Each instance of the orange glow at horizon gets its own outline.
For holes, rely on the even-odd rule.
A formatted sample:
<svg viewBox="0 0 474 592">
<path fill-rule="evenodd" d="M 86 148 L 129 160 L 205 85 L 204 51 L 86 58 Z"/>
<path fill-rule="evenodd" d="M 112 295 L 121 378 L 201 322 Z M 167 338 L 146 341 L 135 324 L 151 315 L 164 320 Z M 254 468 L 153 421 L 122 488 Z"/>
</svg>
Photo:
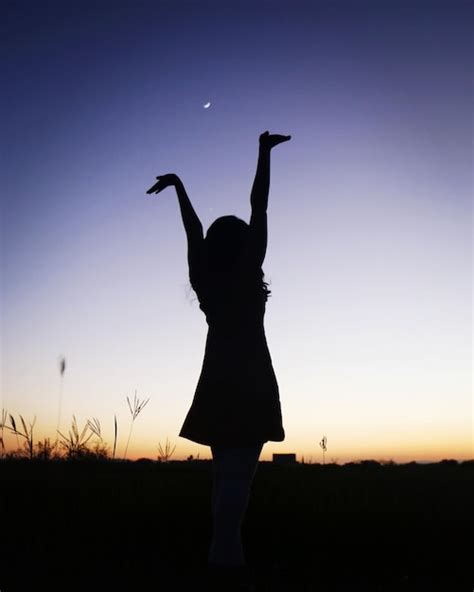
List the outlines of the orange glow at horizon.
<svg viewBox="0 0 474 592">
<path fill-rule="evenodd" d="M 399 463 L 414 461 L 440 461 L 444 459 L 469 460 L 474 458 L 473 442 L 468 429 L 454 436 L 424 433 L 420 434 L 403 432 L 374 436 L 361 441 L 354 438 L 341 439 L 329 437 L 325 458 L 326 462 L 335 462 L 341 464 L 363 460 L 392 461 Z M 158 459 L 158 443 L 164 450 L 167 438 L 171 449 L 176 446 L 170 460 L 185 460 L 189 457 L 204 459 L 212 459 L 210 447 L 193 443 L 183 438 L 166 436 L 153 441 L 138 430 L 132 434 L 126 459 L 135 460 L 142 458 Z M 298 438 L 288 435 L 284 442 L 266 442 L 259 460 L 271 462 L 273 453 L 295 453 L 299 463 L 304 458 L 306 463 L 321 463 L 323 459 L 317 438 L 302 437 Z M 16 437 L 5 429 L 4 438 L 7 453 L 18 449 Z M 47 438 L 54 442 L 53 431 L 42 430 L 39 425 L 34 431 L 34 443 Z M 125 443 L 124 438 L 119 438 L 117 442 L 116 458 L 123 458 Z M 111 456 L 114 438 L 106 436 L 102 442 L 108 446 Z M 92 438 L 89 442 L 92 448 L 98 438 Z M 18 438 L 19 446 L 23 446 L 23 438 Z M 79 428 L 83 428 L 84 422 L 78 422 Z M 64 434 L 69 430 L 62 428 Z"/>
</svg>

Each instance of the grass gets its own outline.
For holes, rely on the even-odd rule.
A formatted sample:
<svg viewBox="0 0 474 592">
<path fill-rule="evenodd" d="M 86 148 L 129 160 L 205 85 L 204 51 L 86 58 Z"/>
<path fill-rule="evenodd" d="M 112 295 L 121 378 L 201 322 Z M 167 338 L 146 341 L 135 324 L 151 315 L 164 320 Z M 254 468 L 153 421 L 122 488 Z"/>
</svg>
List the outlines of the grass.
<svg viewBox="0 0 474 592">
<path fill-rule="evenodd" d="M 21 450 L 19 442 L 19 438 L 24 438 L 24 444 L 23 449 L 31 460 L 35 455 L 34 447 L 34 437 L 33 432 L 36 421 L 36 416 L 32 422 L 27 422 L 22 415 L 19 415 L 21 427 L 17 427 L 16 420 L 12 414 L 9 415 L 10 423 L 9 427 L 4 420 L 6 417 L 7 413 L 2 410 L 2 445 L 4 450 L 6 449 L 4 443 L 3 436 L 3 432 L 5 428 L 7 429 L 15 435 L 17 442 L 17 449 Z"/>
<path fill-rule="evenodd" d="M 378 591 L 443 589 L 456 592 L 471 584 L 470 544 L 473 522 L 472 510 L 474 463 L 449 461 L 430 465 L 383 465 L 372 463 L 280 466 L 260 461 L 243 527 L 243 539 L 248 562 L 259 569 L 260 591 L 323 592 L 349 590 Z M 9 485 L 0 490 L 5 535 L 0 540 L 0 556 L 8 568 L 0 572 L 0 590 L 31 589 L 14 587 L 16 578 L 34 577 L 34 588 L 60 589 L 67 577 L 70 589 L 179 590 L 179 581 L 194 578 L 206 562 L 211 533 L 211 461 L 152 463 L 123 461 L 45 463 L 26 460 L 3 460 L 0 464 L 0 480 Z M 270 575 L 277 566 L 278 576 Z"/>
<path fill-rule="evenodd" d="M 145 401 L 140 401 L 138 397 L 136 391 L 135 393 L 134 400 L 132 405 L 128 396 L 127 397 L 127 401 L 131 416 L 132 417 L 131 422 L 129 434 L 126 445 L 124 454 L 124 458 L 126 458 L 129 444 L 132 433 L 133 426 L 135 421 L 140 413 L 146 405 L 150 399 L 143 400 Z"/>
<path fill-rule="evenodd" d="M 158 445 L 158 454 L 159 452 L 158 459 L 162 462 L 168 462 L 171 458 L 176 448 L 176 446 L 175 445 L 172 449 L 171 447 L 171 443 L 167 440 L 169 439 L 167 437 L 165 447 L 162 447 L 160 443 Z"/>
<path fill-rule="evenodd" d="M 34 441 L 34 429 L 36 417 L 30 422 L 26 422 L 22 415 L 19 415 L 20 423 L 6 409 L 2 409 L 0 420 L 0 449 L 2 458 L 22 458 L 26 456 L 31 460 L 35 459 L 50 460 L 88 458 L 105 459 L 110 457 L 109 449 L 102 436 L 101 424 L 98 418 L 87 419 L 82 429 L 79 428 L 75 415 L 73 414 L 70 429 L 65 433 L 57 429 L 57 436 L 52 444 L 50 438 L 46 437 L 39 441 Z M 140 400 L 135 392 L 133 404 L 127 395 L 126 399 L 131 416 L 131 422 L 123 458 L 126 459 L 132 434 L 134 422 L 150 400 Z M 167 440 L 164 447 L 158 444 L 159 456 L 160 460 L 169 460 L 174 452 Z M 114 415 L 114 435 L 112 459 L 115 459 L 118 439 L 118 424 L 116 415 Z M 5 430 L 16 437 L 16 449 L 7 450 Z M 20 446 L 20 438 L 24 440 Z M 96 440 L 92 440 L 95 436 Z"/>
</svg>

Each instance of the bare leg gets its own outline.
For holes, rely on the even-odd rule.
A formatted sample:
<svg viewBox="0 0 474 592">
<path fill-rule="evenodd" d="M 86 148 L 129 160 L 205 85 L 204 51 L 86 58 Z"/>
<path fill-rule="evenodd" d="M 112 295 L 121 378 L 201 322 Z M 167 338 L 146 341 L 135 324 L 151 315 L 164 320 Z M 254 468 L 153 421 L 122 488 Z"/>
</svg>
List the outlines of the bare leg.
<svg viewBox="0 0 474 592">
<path fill-rule="evenodd" d="M 213 462 L 213 486 L 212 501 L 213 535 L 208 557 L 208 563 L 216 565 L 243 566 L 245 562 L 241 538 L 241 526 L 248 504 L 252 483 L 263 444 L 238 448 L 217 449 L 212 446 Z"/>
</svg>

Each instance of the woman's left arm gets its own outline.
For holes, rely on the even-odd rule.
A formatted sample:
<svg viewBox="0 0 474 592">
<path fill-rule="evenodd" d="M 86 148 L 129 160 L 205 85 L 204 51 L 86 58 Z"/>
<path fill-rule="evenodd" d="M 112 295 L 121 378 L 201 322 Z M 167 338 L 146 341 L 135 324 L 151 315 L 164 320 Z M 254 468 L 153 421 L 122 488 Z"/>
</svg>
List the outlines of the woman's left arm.
<svg viewBox="0 0 474 592">
<path fill-rule="evenodd" d="M 259 268 L 262 265 L 265 257 L 267 245 L 267 211 L 270 182 L 270 151 L 276 146 L 291 139 L 290 135 L 286 136 L 277 134 L 271 134 L 267 131 L 260 135 L 259 142 L 259 153 L 256 173 L 251 193 L 251 205 L 252 211 L 249 226 L 250 230 L 249 239 L 249 250 L 253 259 Z"/>
</svg>

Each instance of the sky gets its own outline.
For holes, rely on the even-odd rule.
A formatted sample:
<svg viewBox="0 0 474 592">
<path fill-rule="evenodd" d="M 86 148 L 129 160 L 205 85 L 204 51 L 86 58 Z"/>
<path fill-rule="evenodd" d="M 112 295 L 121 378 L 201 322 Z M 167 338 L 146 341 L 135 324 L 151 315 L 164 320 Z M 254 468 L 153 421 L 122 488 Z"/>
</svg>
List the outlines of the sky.
<svg viewBox="0 0 474 592">
<path fill-rule="evenodd" d="M 327 460 L 342 462 L 364 459 L 405 461 L 473 458 L 472 339 L 472 3 L 455 0 L 424 2 L 319 2 L 88 1 L 42 2 L 10 1 L 2 4 L 2 84 L 1 335 L 1 404 L 10 414 L 36 420 L 35 435 L 54 439 L 58 423 L 66 431 L 74 413 L 81 427 L 88 418 L 98 417 L 106 441 L 112 445 L 114 413 L 118 422 L 118 456 L 123 456 L 131 420 L 126 397 L 150 400 L 134 423 L 127 458 L 156 457 L 158 443 L 176 445 L 173 459 L 211 458 L 210 448 L 177 436 L 192 401 L 203 360 L 207 323 L 189 283 L 185 236 L 175 192 L 171 188 L 152 196 L 144 194 L 159 174 L 178 173 L 206 230 L 216 217 L 231 214 L 250 219 L 250 192 L 256 168 L 259 136 L 264 130 L 293 136 L 272 152 L 267 254 L 263 267 L 271 291 L 264 326 L 280 390 L 285 442 L 266 442 L 260 460 L 271 460 L 273 453 L 297 453 L 297 458 L 321 462 L 320 439 L 327 436 Z M 61 355 L 67 360 L 63 376 L 58 369 Z"/>
</svg>

